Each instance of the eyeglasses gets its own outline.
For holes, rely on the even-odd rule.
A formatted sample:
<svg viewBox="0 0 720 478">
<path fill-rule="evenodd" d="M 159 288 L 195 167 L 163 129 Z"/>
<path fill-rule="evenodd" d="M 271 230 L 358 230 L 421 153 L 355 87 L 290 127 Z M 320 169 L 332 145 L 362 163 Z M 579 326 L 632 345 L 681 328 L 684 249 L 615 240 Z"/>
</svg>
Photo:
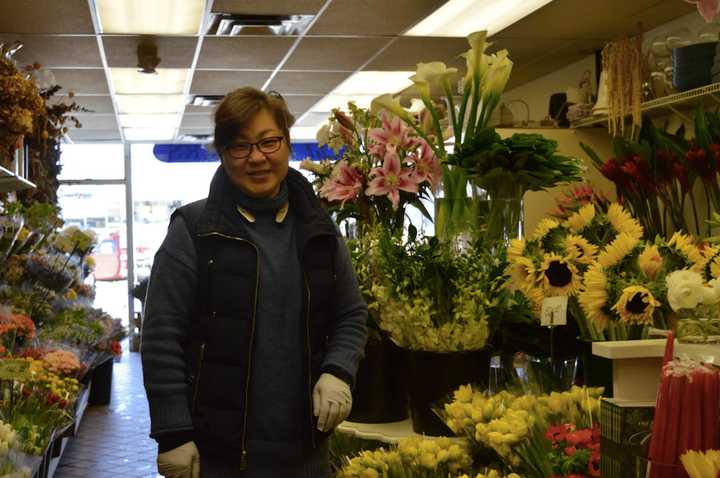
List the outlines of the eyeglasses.
<svg viewBox="0 0 720 478">
<path fill-rule="evenodd" d="M 263 154 L 271 154 L 276 152 L 280 149 L 283 139 L 282 135 L 277 137 L 268 137 L 254 143 L 248 142 L 240 142 L 228 147 L 227 151 L 232 158 L 237 159 L 244 159 L 248 157 L 252 154 L 252 150 L 254 146 Z"/>
</svg>

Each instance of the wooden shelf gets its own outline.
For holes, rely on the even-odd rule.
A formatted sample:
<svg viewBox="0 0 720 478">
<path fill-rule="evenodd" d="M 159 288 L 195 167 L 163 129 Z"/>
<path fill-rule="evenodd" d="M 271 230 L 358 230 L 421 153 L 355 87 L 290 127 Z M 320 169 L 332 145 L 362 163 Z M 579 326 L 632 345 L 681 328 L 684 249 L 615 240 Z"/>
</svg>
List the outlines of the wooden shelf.
<svg viewBox="0 0 720 478">
<path fill-rule="evenodd" d="M 18 176 L 11 171 L 1 166 L 0 167 L 0 192 L 10 192 L 37 187 L 33 183 L 24 178 Z"/>
<path fill-rule="evenodd" d="M 692 110 L 702 104 L 707 108 L 711 108 L 720 107 L 720 83 L 715 83 L 710 85 L 680 93 L 652 100 L 642 103 L 641 107 L 642 113 L 652 116 L 660 116 L 674 113 L 682 117 L 686 120 L 691 120 L 692 114 L 688 115 L 682 112 L 682 110 Z M 605 124 L 607 123 L 608 118 L 607 114 L 593 116 L 576 121 L 570 125 L 574 128 L 582 128 Z"/>
</svg>

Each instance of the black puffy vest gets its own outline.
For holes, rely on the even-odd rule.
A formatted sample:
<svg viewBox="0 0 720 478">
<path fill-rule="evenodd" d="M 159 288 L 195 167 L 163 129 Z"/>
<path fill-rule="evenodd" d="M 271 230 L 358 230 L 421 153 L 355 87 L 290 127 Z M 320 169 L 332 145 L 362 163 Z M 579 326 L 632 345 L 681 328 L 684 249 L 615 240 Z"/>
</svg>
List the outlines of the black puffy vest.
<svg viewBox="0 0 720 478">
<path fill-rule="evenodd" d="M 248 459 L 245 446 L 247 416 L 253 405 L 245 402 L 249 394 L 256 305 L 259 282 L 259 260 L 256 246 L 245 238 L 243 222 L 228 191 L 230 184 L 221 167 L 213 180 L 208 199 L 187 205 L 177 210 L 174 215 L 182 216 L 194 240 L 198 257 L 199 288 L 194 317 L 191 326 L 190 343 L 186 345 L 191 406 L 196 442 L 201 451 L 227 459 L 235 456 L 245 466 Z M 334 259 L 338 241 L 337 230 L 328 215 L 321 207 L 309 183 L 297 172 L 291 169 L 287 177 L 290 206 L 296 216 L 297 247 L 305 281 L 297 286 L 305 290 L 304 315 L 298 318 L 306 324 L 306 372 L 308 387 L 307 403 L 312 404 L 312 388 L 319 377 L 326 349 L 329 323 L 333 316 Z M 317 434 L 310 404 L 307 415 L 306 442 L 309 450 L 326 436 Z"/>
</svg>

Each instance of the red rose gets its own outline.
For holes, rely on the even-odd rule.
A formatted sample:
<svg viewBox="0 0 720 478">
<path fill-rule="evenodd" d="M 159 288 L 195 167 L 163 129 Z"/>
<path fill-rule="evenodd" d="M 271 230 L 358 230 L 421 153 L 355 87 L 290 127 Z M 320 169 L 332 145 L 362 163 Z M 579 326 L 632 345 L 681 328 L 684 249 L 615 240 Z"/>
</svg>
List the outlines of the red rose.
<svg viewBox="0 0 720 478">
<path fill-rule="evenodd" d="M 715 176 L 715 161 L 708 160 L 705 150 L 697 146 L 693 146 L 688 152 L 686 156 L 689 165 L 703 178 L 707 179 Z"/>
<path fill-rule="evenodd" d="M 577 452 L 578 451 L 576 447 L 574 446 L 569 446 L 564 449 L 564 452 L 566 456 L 574 456 Z"/>
<path fill-rule="evenodd" d="M 569 424 L 563 424 L 549 427 L 547 433 L 546 431 L 545 437 L 554 444 L 555 444 L 566 439 L 566 435 L 572 430 L 572 426 Z"/>
<path fill-rule="evenodd" d="M 580 445 L 584 445 L 588 444 L 592 442 L 592 431 L 589 429 L 583 429 L 573 433 L 569 433 L 566 437 L 568 444 L 572 446 Z"/>
</svg>

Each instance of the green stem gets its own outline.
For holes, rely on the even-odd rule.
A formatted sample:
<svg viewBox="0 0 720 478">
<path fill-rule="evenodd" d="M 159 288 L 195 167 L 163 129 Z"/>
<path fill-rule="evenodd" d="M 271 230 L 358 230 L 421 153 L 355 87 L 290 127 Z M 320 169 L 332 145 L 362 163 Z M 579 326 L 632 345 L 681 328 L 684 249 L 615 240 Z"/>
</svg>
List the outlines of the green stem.
<svg viewBox="0 0 720 478">
<path fill-rule="evenodd" d="M 444 148 L 444 140 L 442 130 L 438 116 L 436 111 L 432 102 L 427 100 L 423 98 L 423 102 L 430 113 L 433 120 L 433 124 L 437 138 L 437 143 L 439 148 Z"/>
<path fill-rule="evenodd" d="M 468 119 L 467 127 L 465 136 L 465 140 L 467 143 L 467 138 L 473 138 L 475 131 L 475 126 L 477 119 L 477 112 L 480 99 L 479 85 L 480 81 L 479 76 L 476 72 L 473 76 L 472 95 L 472 102 L 470 115 Z"/>
<path fill-rule="evenodd" d="M 457 131 L 457 135 L 455 139 L 455 144 L 458 145 L 462 144 L 463 134 L 463 130 L 466 123 L 465 118 L 466 110 L 469 99 L 470 99 L 471 87 L 470 85 L 464 85 L 463 94 L 463 98 L 462 102 L 458 116 L 458 122 L 459 130 Z"/>
<path fill-rule="evenodd" d="M 691 194 L 690 199 L 691 197 L 691 201 L 696 228 L 698 235 L 700 235 L 700 229 L 699 216 L 698 216 L 696 203 L 695 196 L 694 194 Z M 686 232 L 690 234 L 689 226 Z"/>
<path fill-rule="evenodd" d="M 450 112 L 453 127 L 453 131 L 456 141 L 459 135 L 457 114 L 455 108 L 452 91 L 448 82 L 447 79 L 443 82 L 443 87 L 446 95 L 447 101 L 447 106 Z"/>
</svg>

